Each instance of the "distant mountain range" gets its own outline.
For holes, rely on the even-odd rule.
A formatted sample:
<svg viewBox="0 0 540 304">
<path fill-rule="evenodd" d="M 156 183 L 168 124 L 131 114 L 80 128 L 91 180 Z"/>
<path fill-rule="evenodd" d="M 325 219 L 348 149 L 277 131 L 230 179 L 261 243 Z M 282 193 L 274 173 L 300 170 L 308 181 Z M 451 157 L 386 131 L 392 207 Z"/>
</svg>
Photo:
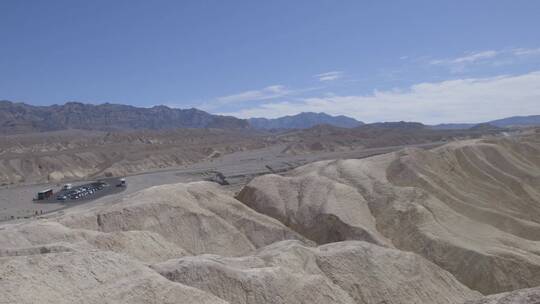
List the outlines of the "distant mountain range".
<svg viewBox="0 0 540 304">
<path fill-rule="evenodd" d="M 210 128 L 233 129 L 245 129 L 250 127 L 248 121 L 229 116 L 213 115 L 197 109 L 175 109 L 164 106 L 157 106 L 150 108 L 143 108 L 125 105 L 107 103 L 98 105 L 69 102 L 63 105 L 41 106 L 34 106 L 22 103 L 15 103 L 8 101 L 0 101 L 0 134 L 11 134 L 50 131 L 70 129 L 97 130 L 109 131 L 118 130 L 148 129 L 152 130 L 182 128 Z"/>
<path fill-rule="evenodd" d="M 254 118 L 248 119 L 251 126 L 256 129 L 274 129 L 278 130 L 295 129 L 306 129 L 318 125 L 328 125 L 345 128 L 355 128 L 366 124 L 353 118 L 345 116 L 333 116 L 323 113 L 304 112 L 299 114 L 291 116 L 285 116 L 273 119 L 259 118 Z M 506 128 L 511 127 L 522 127 L 540 125 L 540 115 L 533 115 L 529 116 L 515 116 L 486 122 L 472 123 L 452 123 L 433 125 L 425 125 L 413 122 L 408 123 L 398 122 L 386 122 L 370 123 L 369 126 L 381 128 L 393 128 L 397 125 L 408 128 L 413 128 L 421 126 L 438 130 L 459 130 L 472 128 L 476 126 L 480 126 L 485 129 L 490 125 L 494 127 Z"/>
<path fill-rule="evenodd" d="M 324 124 L 346 128 L 354 128 L 363 125 L 364 123 L 353 118 L 341 115 L 339 116 L 332 116 L 325 113 L 304 112 L 299 114 L 291 116 L 285 116 L 273 119 L 261 118 L 254 118 L 248 119 L 251 126 L 256 129 L 306 129 L 318 125 Z"/>
<path fill-rule="evenodd" d="M 144 129 L 153 130 L 187 128 L 245 129 L 272 130 L 306 129 L 319 125 L 327 125 L 344 128 L 353 128 L 364 126 L 363 122 L 347 116 L 333 116 L 323 113 L 304 112 L 299 114 L 272 119 L 260 118 L 241 119 L 230 116 L 214 115 L 198 109 L 178 109 L 165 106 L 155 106 L 151 108 L 144 108 L 127 105 L 105 103 L 100 105 L 86 104 L 78 102 L 69 102 L 63 105 L 37 106 L 7 101 L 0 101 L 0 134 L 10 134 L 40 132 L 73 129 L 110 131 L 123 130 L 135 130 Z M 490 125 L 496 127 L 508 127 L 540 125 L 540 115 L 532 116 L 517 116 L 481 123 L 485 129 Z M 424 127 L 439 130 L 451 130 L 468 129 L 481 124 L 454 124 L 450 123 L 428 126 Z M 396 124 L 406 128 L 424 126 L 418 123 L 404 123 L 382 122 L 368 125 L 380 128 L 394 128 Z"/>
<path fill-rule="evenodd" d="M 500 127 L 526 126 L 539 125 L 540 125 L 540 115 L 531 115 L 529 116 L 515 116 L 501 119 L 495 120 L 488 122 L 489 124 Z"/>
<path fill-rule="evenodd" d="M 520 127 L 533 126 L 540 125 L 540 115 L 532 115 L 528 116 L 516 116 L 485 122 L 480 124 L 488 124 L 494 126 L 503 128 L 514 127 Z M 430 128 L 437 129 L 467 129 L 478 125 L 481 123 L 449 123 L 448 124 L 444 124 L 434 125 Z"/>
</svg>

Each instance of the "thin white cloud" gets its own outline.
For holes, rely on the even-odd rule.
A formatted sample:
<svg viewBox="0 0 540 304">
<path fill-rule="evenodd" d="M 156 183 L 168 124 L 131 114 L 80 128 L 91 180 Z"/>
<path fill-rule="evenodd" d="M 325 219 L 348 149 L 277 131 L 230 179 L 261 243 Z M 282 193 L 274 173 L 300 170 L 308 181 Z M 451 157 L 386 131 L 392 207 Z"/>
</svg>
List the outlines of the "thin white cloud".
<svg viewBox="0 0 540 304">
<path fill-rule="evenodd" d="M 457 58 L 452 61 L 455 63 L 461 63 L 474 62 L 480 60 L 496 57 L 498 53 L 497 51 L 489 50 L 490 51 L 486 51 L 474 53 L 470 53 L 469 55 Z"/>
<path fill-rule="evenodd" d="M 457 58 L 435 59 L 429 61 L 429 64 L 443 66 L 449 68 L 452 73 L 461 73 L 465 71 L 468 66 L 482 64 L 489 64 L 493 66 L 500 66 L 513 64 L 525 60 L 530 60 L 530 57 L 536 56 L 540 56 L 540 48 L 516 48 L 512 49 L 494 50 L 489 50 L 477 52 L 471 52 Z"/>
<path fill-rule="evenodd" d="M 517 56 L 523 56 L 536 55 L 540 55 L 540 48 L 518 48 L 512 50 L 512 53 Z"/>
<path fill-rule="evenodd" d="M 285 96 L 293 92 L 282 85 L 271 85 L 259 90 L 252 90 L 243 92 L 236 94 L 225 96 L 219 97 L 216 99 L 218 102 L 223 104 L 249 101 L 264 100 L 276 98 Z"/>
<path fill-rule="evenodd" d="M 281 85 L 272 85 L 258 90 L 250 90 L 230 95 L 214 98 L 206 102 L 200 103 L 196 106 L 203 110 L 215 112 L 224 107 L 228 107 L 234 104 L 236 106 L 244 106 L 253 102 L 267 101 L 279 98 L 291 98 L 300 94 L 313 91 L 315 91 L 325 88 L 321 86 L 317 87 L 295 88 L 291 88 Z"/>
<path fill-rule="evenodd" d="M 313 77 L 318 79 L 318 80 L 322 82 L 333 81 L 341 78 L 344 76 L 344 72 L 342 71 L 330 71 L 332 72 L 327 72 L 319 74 L 314 75 Z"/>
<path fill-rule="evenodd" d="M 496 77 L 482 78 L 469 78 L 430 83 L 420 83 L 403 90 L 377 91 L 369 95 L 351 95 L 347 96 L 333 95 L 325 95 L 320 97 L 306 98 L 297 101 L 269 102 L 256 107 L 245 109 L 232 113 L 223 113 L 244 118 L 255 117 L 277 117 L 285 115 L 290 115 L 305 111 L 324 112 L 335 115 L 347 115 L 367 122 L 384 121 L 397 121 L 401 120 L 418 121 L 431 124 L 447 122 L 481 122 L 508 116 L 540 114 L 540 71 L 514 76 L 504 75 Z"/>
<path fill-rule="evenodd" d="M 473 63 L 478 61 L 496 57 L 499 53 L 498 51 L 488 50 L 489 51 L 476 52 L 468 53 L 467 55 L 456 58 L 446 59 L 438 59 L 430 61 L 430 64 L 437 65 L 444 64 L 442 65 L 464 64 Z"/>
</svg>

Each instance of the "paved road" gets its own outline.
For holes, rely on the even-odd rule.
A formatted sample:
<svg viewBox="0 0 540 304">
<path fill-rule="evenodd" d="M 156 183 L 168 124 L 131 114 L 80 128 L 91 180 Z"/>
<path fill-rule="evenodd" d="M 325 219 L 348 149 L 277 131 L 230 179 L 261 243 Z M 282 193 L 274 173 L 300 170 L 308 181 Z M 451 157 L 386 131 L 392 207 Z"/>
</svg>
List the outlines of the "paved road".
<svg viewBox="0 0 540 304">
<path fill-rule="evenodd" d="M 52 200 L 45 203 L 33 201 L 37 191 L 47 188 L 60 188 L 62 184 L 25 185 L 0 189 L 0 221 L 10 220 L 12 217 L 16 218 L 33 217 L 37 211 L 38 215 L 61 210 L 72 206 L 91 203 L 98 203 L 103 204 L 110 203 L 136 191 L 157 185 L 206 180 L 211 179 L 217 172 L 221 172 L 230 184 L 227 188 L 232 191 L 238 191 L 255 176 L 268 173 L 279 172 L 284 172 L 307 163 L 320 160 L 331 159 L 363 158 L 394 151 L 404 148 L 406 146 L 394 146 L 390 147 L 333 152 L 314 153 L 303 155 L 289 155 L 280 153 L 284 147 L 278 146 L 268 148 L 234 153 L 225 155 L 219 158 L 204 161 L 186 166 L 151 171 L 132 175 L 126 177 L 128 186 L 121 192 L 111 192 L 75 202 L 65 202 Z M 422 148 L 430 148 L 442 145 L 443 141 L 413 146 Z M 82 181 L 72 184 L 77 185 L 85 184 L 91 181 Z"/>
<path fill-rule="evenodd" d="M 120 183 L 120 178 L 109 178 L 99 180 L 104 182 L 108 185 L 102 189 L 84 197 L 77 199 L 70 199 L 69 197 L 65 200 L 58 200 L 57 197 L 66 195 L 71 190 L 63 190 L 60 184 L 42 186 L 41 185 L 25 186 L 12 189 L 8 189 L 0 190 L 3 199 L 0 202 L 4 204 L 0 207 L 0 222 L 8 220 L 26 218 L 42 215 L 87 203 L 101 199 L 107 196 L 119 194 L 125 191 L 128 187 L 117 187 Z M 37 191 L 46 188 L 52 188 L 54 195 L 47 199 L 41 200 L 35 200 Z M 73 190 L 82 187 L 90 187 L 94 181 L 83 182 L 73 183 Z M 4 195 L 10 195 L 9 200 L 5 199 Z M 19 198 L 12 197 L 19 193 Z"/>
</svg>

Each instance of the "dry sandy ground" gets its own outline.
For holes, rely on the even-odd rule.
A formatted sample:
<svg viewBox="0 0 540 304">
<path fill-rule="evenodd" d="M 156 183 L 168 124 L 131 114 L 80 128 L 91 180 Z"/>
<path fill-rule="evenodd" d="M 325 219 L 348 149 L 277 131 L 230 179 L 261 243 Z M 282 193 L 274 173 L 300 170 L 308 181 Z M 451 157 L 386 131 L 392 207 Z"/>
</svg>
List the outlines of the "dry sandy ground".
<svg viewBox="0 0 540 304">
<path fill-rule="evenodd" d="M 348 129 L 325 126 L 318 126 L 307 130 L 278 133 L 269 133 L 250 130 L 184 129 L 153 131 L 137 131 L 107 132 L 75 130 L 0 136 L 0 185 L 33 184 L 43 182 L 55 182 L 113 176 L 122 176 L 145 172 L 152 170 L 182 166 L 236 152 L 275 146 L 280 146 L 279 152 L 294 155 L 339 151 L 346 152 L 361 148 L 379 148 L 383 147 L 422 144 L 496 134 L 500 130 L 433 130 L 419 124 L 403 123 L 392 123 Z"/>
<path fill-rule="evenodd" d="M 237 191 L 253 177 L 261 174 L 281 172 L 317 160 L 337 158 L 358 158 L 392 151 L 407 146 L 422 146 L 429 147 L 460 138 L 481 136 L 498 132 L 477 130 L 443 131 L 431 130 L 415 124 L 396 123 L 382 126 L 365 126 L 361 128 L 347 129 L 325 126 L 319 126 L 306 130 L 286 132 L 281 134 L 255 132 L 247 130 L 187 129 L 152 131 L 138 131 L 110 132 L 71 130 L 4 136 L 0 136 L 0 221 L 27 217 L 67 207 L 73 204 L 50 203 L 46 204 L 31 203 L 37 191 L 48 188 L 58 188 L 65 182 L 77 183 L 110 176 L 122 177 L 128 175 L 129 193 L 155 185 L 209 179 L 219 171 L 225 175 L 233 190 Z"/>
<path fill-rule="evenodd" d="M 0 136 L 0 185 L 30 184 L 42 182 L 54 182 L 85 179 L 97 177 L 118 176 L 162 168 L 167 168 L 195 163 L 205 159 L 238 151 L 250 150 L 264 147 L 269 144 L 264 136 L 250 132 L 210 129 L 177 129 L 179 130 L 108 132 L 73 130 L 5 136 Z"/>
<path fill-rule="evenodd" d="M 261 174 L 272 173 L 271 169 L 278 172 L 290 169 L 316 160 L 338 158 L 360 158 L 392 151 L 403 148 L 404 146 L 367 149 L 360 149 L 338 152 L 320 152 L 307 155 L 291 155 L 280 152 L 285 148 L 281 144 L 267 148 L 236 152 L 219 157 L 205 160 L 197 163 L 173 168 L 158 170 L 150 170 L 149 172 L 131 175 L 127 177 L 128 186 L 125 192 L 99 199 L 100 202 L 109 202 L 119 199 L 124 195 L 157 185 L 205 180 L 214 176 L 216 171 L 222 172 L 231 184 L 228 188 L 236 192 L 254 177 Z M 72 202 L 68 203 L 44 203 L 32 200 L 40 190 L 50 188 L 58 189 L 63 185 L 59 183 L 44 183 L 32 185 L 6 186 L 0 188 L 0 221 L 33 216 L 36 212 L 40 214 L 67 208 L 76 204 Z M 418 146 L 427 148 L 442 144 L 440 143 L 432 143 Z M 88 181 L 73 182 L 74 186 Z"/>
<path fill-rule="evenodd" d="M 502 293 L 484 297 L 478 300 L 474 300 L 468 301 L 464 304 L 535 304 L 540 303 L 540 287 L 536 287 L 538 288 L 522 289 L 510 292 Z"/>
<path fill-rule="evenodd" d="M 455 142 L 430 150 L 412 148 L 361 159 L 325 160 L 308 164 L 280 174 L 267 174 L 255 178 L 235 196 L 233 191 L 212 182 L 196 182 L 161 185 L 106 198 L 49 214 L 45 218 L 0 223 L 0 278 L 1 301 L 8 303 L 187 303 L 273 304 L 344 303 L 350 304 L 411 303 L 460 304 L 465 303 L 537 303 L 537 289 L 531 289 L 493 295 L 501 292 L 540 285 L 540 132 L 521 136 Z M 230 158 L 222 170 L 228 175 L 246 171 L 246 167 L 233 166 Z M 246 158 L 238 157 L 238 163 L 246 163 Z M 174 170 L 156 174 L 178 174 Z"/>
<path fill-rule="evenodd" d="M 198 182 L 187 184 L 175 184 L 152 187 L 126 196 L 121 200 L 106 204 L 81 205 L 44 219 L 0 225 L 0 288 L 3 302 L 12 303 L 243 303 L 247 304 L 370 303 L 424 303 L 459 304 L 466 300 L 479 298 L 480 294 L 459 283 L 451 274 L 416 254 L 404 252 L 366 242 L 344 242 L 319 246 L 272 218 L 256 212 L 235 199 L 230 192 L 214 183 Z"/>
</svg>

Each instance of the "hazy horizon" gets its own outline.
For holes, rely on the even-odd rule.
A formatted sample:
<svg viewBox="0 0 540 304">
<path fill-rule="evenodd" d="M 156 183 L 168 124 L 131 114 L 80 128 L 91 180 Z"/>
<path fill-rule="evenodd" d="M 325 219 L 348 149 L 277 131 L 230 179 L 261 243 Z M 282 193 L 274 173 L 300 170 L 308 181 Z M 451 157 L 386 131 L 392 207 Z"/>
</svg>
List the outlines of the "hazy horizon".
<svg viewBox="0 0 540 304">
<path fill-rule="evenodd" d="M 236 117 L 242 119 L 270 119 L 281 118 L 287 116 L 294 116 L 306 113 L 325 114 L 336 117 L 337 116 L 342 116 L 355 119 L 360 122 L 368 124 L 372 123 L 395 122 L 400 122 L 405 120 L 384 121 L 380 120 L 372 121 L 367 121 L 355 118 L 344 114 L 340 114 L 332 115 L 325 112 L 314 112 L 305 111 L 301 112 L 296 113 L 273 117 L 248 117 L 246 118 Z M 69 101 L 62 103 L 57 103 L 50 105 L 37 105 L 21 101 L 14 101 L 10 100 L 0 99 L 0 101 L 6 101 L 16 103 L 23 103 L 32 106 L 54 106 L 52 105 L 62 106 L 66 104 L 71 102 L 78 103 L 96 105 L 102 105 L 106 104 L 134 106 L 127 104 L 106 102 L 102 103 L 92 103 L 81 101 Z M 475 121 L 455 123 L 456 122 L 442 122 L 431 125 L 458 124 L 474 124 L 485 123 L 491 121 L 508 118 L 515 117 L 538 116 L 539 114 L 532 113 L 528 115 L 517 115 L 501 117 L 496 117 L 492 119 L 484 121 Z M 173 109 L 185 110 L 190 108 L 181 108 L 173 106 L 165 105 L 154 105 L 150 106 L 135 106 L 136 107 L 149 109 L 154 107 L 163 106 Z M 237 116 L 227 114 L 223 114 L 215 113 L 207 112 L 215 115 Z M 417 122 L 425 124 L 430 125 L 421 121 L 412 120 L 404 122 Z M 201 109 L 195 107 L 191 107 L 194 109 L 201 110 Z"/>
</svg>

